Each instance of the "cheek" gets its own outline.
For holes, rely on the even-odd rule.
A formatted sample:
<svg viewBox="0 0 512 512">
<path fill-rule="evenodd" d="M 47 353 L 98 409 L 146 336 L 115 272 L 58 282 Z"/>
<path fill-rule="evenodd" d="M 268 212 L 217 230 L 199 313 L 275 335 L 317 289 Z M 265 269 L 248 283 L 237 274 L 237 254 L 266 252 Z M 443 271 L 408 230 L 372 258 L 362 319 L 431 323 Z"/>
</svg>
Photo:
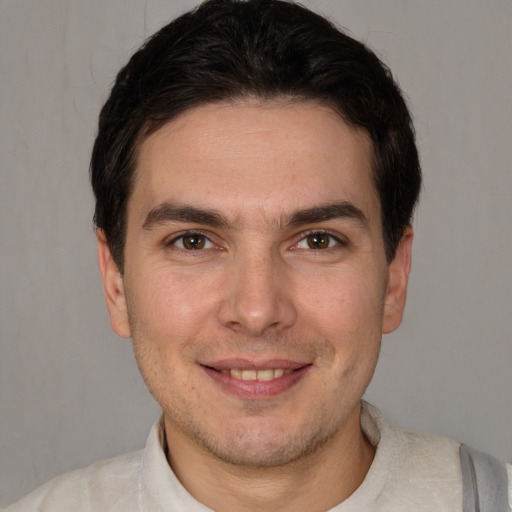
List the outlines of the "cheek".
<svg viewBox="0 0 512 512">
<path fill-rule="evenodd" d="M 346 270 L 342 272 L 331 272 L 322 279 L 303 279 L 297 286 L 301 291 L 296 294 L 300 297 L 300 308 L 311 322 L 315 323 L 323 332 L 329 334 L 328 338 L 334 340 L 347 337 L 347 341 L 364 332 L 373 332 L 376 328 L 381 335 L 383 312 L 383 298 L 385 287 L 382 279 L 371 279 L 369 275 L 353 270 Z"/>
<path fill-rule="evenodd" d="M 201 292 L 190 280 L 167 272 L 152 272 L 127 287 L 127 299 L 135 356 L 139 367 L 148 388 L 160 404 L 167 403 L 170 388 L 177 385 L 191 393 L 194 387 L 190 382 L 190 365 L 194 364 L 196 340 L 204 338 L 204 333 L 208 328 L 208 320 L 210 308 L 208 303 L 209 295 Z"/>
<path fill-rule="evenodd" d="M 325 287 L 313 286 L 304 287 L 302 295 L 304 299 L 301 304 L 302 316 L 302 329 L 309 329 L 313 334 L 321 337 L 331 346 L 333 358 L 325 363 L 330 366 L 336 375 L 336 379 L 352 387 L 366 387 L 373 373 L 378 357 L 382 335 L 383 307 L 383 296 L 384 283 L 380 280 L 364 279 L 360 273 L 354 272 L 337 274 L 333 272 L 328 279 L 322 282 L 329 283 Z"/>
<path fill-rule="evenodd" d="M 208 319 L 216 305 L 219 287 L 212 283 L 213 279 L 206 277 L 200 280 L 170 272 L 165 270 L 160 272 L 154 272 L 140 279 L 136 286 L 128 289 L 128 296 L 132 298 L 129 302 L 130 319 L 135 331 L 158 342 L 173 340 L 173 346 L 199 335 L 203 329 L 207 328 Z"/>
</svg>

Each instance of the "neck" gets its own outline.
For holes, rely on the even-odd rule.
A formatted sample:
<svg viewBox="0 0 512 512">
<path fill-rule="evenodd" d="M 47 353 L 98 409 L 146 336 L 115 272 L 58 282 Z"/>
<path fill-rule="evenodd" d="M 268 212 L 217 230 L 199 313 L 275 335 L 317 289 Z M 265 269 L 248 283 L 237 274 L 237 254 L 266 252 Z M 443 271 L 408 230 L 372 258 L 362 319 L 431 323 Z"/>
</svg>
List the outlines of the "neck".
<svg viewBox="0 0 512 512">
<path fill-rule="evenodd" d="M 368 472 L 374 456 L 375 450 L 363 434 L 360 425 L 360 408 L 356 407 L 343 426 L 329 441 L 307 456 L 300 460 L 284 466 L 265 468 L 250 468 L 232 465 L 217 459 L 195 446 L 178 431 L 170 427 L 166 421 L 166 432 L 170 447 L 168 459 L 176 475 L 182 484 L 195 499 L 218 512 L 249 512 L 267 510 L 320 512 L 330 509 L 348 498 L 360 485 Z"/>
</svg>

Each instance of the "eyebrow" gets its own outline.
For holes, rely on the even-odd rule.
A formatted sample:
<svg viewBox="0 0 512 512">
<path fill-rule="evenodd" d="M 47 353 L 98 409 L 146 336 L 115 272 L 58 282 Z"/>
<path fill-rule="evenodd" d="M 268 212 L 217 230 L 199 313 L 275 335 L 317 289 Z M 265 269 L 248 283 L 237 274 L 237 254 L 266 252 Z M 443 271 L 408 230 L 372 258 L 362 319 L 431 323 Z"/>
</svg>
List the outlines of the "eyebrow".
<svg viewBox="0 0 512 512">
<path fill-rule="evenodd" d="M 229 223 L 222 215 L 215 211 L 187 205 L 178 205 L 166 202 L 155 207 L 148 213 L 142 226 L 145 229 L 149 230 L 155 226 L 164 224 L 167 222 L 188 222 L 206 225 L 217 228 L 221 227 L 225 228 L 229 227 Z"/>
<path fill-rule="evenodd" d="M 214 210 L 201 208 L 189 205 L 179 205 L 165 201 L 151 210 L 146 217 L 142 226 L 145 230 L 150 230 L 154 227 L 169 222 L 187 222 L 210 226 L 216 228 L 232 228 L 231 223 L 220 213 Z M 296 211 L 278 222 L 278 229 L 282 230 L 291 227 L 327 221 L 340 218 L 354 220 L 363 225 L 367 225 L 367 219 L 363 211 L 348 201 L 330 203 Z"/>
<path fill-rule="evenodd" d="M 291 227 L 307 224 L 321 222 L 342 218 L 356 221 L 364 226 L 367 225 L 367 219 L 363 211 L 348 201 L 331 203 L 297 211 L 291 215 L 285 224 Z"/>
</svg>

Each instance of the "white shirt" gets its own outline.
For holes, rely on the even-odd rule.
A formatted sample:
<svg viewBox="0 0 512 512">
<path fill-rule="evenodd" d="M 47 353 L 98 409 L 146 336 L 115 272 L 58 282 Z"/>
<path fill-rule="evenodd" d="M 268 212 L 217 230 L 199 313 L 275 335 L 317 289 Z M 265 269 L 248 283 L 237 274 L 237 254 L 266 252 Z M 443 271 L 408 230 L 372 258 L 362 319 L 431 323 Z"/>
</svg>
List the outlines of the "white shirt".
<svg viewBox="0 0 512 512">
<path fill-rule="evenodd" d="M 405 431 L 387 422 L 376 408 L 363 402 L 361 421 L 363 430 L 376 449 L 375 457 L 363 483 L 347 500 L 333 508 L 330 512 L 359 512 L 363 511 L 380 512 L 458 512 L 462 510 L 461 474 L 458 442 L 439 436 Z M 167 462 L 163 447 L 163 429 L 161 419 L 153 425 L 145 449 L 108 460 L 98 462 L 88 467 L 58 476 L 7 508 L 4 512 L 89 512 L 108 511 L 131 512 L 211 512 L 211 510 L 195 500 L 179 482 Z M 512 467 L 507 465 L 509 484 L 509 503 L 512 503 Z"/>
</svg>

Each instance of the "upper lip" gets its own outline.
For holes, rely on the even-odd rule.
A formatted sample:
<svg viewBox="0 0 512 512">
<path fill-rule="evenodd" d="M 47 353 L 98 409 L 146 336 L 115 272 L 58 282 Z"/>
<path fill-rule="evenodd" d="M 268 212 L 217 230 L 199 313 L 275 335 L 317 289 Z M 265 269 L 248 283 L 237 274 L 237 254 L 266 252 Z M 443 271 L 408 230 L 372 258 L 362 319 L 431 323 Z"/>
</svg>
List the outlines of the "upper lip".
<svg viewBox="0 0 512 512">
<path fill-rule="evenodd" d="M 224 370 L 236 369 L 241 370 L 254 370 L 277 369 L 287 369 L 296 370 L 312 363 L 307 362 L 303 362 L 286 359 L 272 359 L 256 361 L 240 358 L 235 358 L 231 359 L 225 359 L 199 363 L 203 366 L 209 367 L 219 371 Z"/>
</svg>

